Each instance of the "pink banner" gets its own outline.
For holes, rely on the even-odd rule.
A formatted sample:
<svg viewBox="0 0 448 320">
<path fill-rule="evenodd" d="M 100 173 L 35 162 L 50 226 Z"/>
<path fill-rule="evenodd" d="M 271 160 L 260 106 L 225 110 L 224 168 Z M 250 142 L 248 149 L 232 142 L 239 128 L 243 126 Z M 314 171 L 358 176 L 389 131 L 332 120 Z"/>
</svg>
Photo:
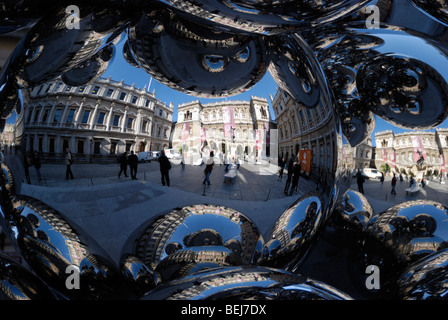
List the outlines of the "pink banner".
<svg viewBox="0 0 448 320">
<path fill-rule="evenodd" d="M 441 170 L 442 173 L 445 172 L 445 166 L 444 155 L 442 154 L 439 155 L 440 160 Z"/>
<path fill-rule="evenodd" d="M 392 167 L 395 168 L 396 166 L 396 154 L 394 150 L 391 155 L 392 159 L 391 158 L 392 162 Z"/>
<path fill-rule="evenodd" d="M 232 107 L 226 107 L 222 109 L 223 111 L 223 117 L 224 129 L 225 137 L 231 137 L 231 129 L 237 127 L 235 126 L 234 115 L 234 111 Z"/>
<path fill-rule="evenodd" d="M 269 145 L 270 143 L 270 132 L 269 123 L 265 123 L 266 137 L 266 144 Z"/>
<path fill-rule="evenodd" d="M 383 160 L 386 164 L 387 162 L 387 152 L 384 148 L 382 151 Z"/>
<path fill-rule="evenodd" d="M 426 159 L 426 153 L 420 136 L 411 136 L 413 148 L 414 148 L 413 161 L 416 162 L 420 159 L 420 152 L 423 157 L 423 159 Z"/>
<path fill-rule="evenodd" d="M 188 140 L 189 134 L 189 123 L 184 123 L 182 133 L 182 142 L 186 142 Z"/>
<path fill-rule="evenodd" d="M 254 130 L 256 131 L 256 148 L 257 150 L 261 150 L 262 149 L 261 144 L 260 130 L 256 129 L 258 130 Z"/>
<path fill-rule="evenodd" d="M 202 127 L 201 128 L 201 142 L 204 142 L 206 139 L 206 128 Z"/>
</svg>

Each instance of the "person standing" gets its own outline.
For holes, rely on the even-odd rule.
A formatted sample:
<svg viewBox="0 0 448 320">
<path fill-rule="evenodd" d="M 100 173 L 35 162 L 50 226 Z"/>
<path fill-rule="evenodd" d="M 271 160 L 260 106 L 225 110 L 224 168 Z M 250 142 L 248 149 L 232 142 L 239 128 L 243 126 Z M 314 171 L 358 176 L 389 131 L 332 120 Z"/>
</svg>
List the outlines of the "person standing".
<svg viewBox="0 0 448 320">
<path fill-rule="evenodd" d="M 396 192 L 395 189 L 397 181 L 395 174 L 394 172 L 393 177 L 391 183 L 392 187 L 391 194 L 394 194 L 395 196 Z"/>
<path fill-rule="evenodd" d="M 137 156 L 132 150 L 128 158 L 128 163 L 129 163 L 131 179 L 136 180 L 137 180 L 136 174 L 137 176 L 138 158 Z"/>
<path fill-rule="evenodd" d="M 127 172 L 128 161 L 127 157 L 127 153 L 125 151 L 120 158 L 120 170 L 118 176 L 119 179 L 122 173 L 124 173 L 125 177 L 128 177 Z"/>
<path fill-rule="evenodd" d="M 290 196 L 294 193 L 293 192 L 297 191 L 299 178 L 300 178 L 301 170 L 301 166 L 298 158 L 297 161 L 294 165 L 293 171 L 293 175 L 291 189 L 289 194 Z"/>
<path fill-rule="evenodd" d="M 360 170 L 358 170 L 357 177 L 358 191 L 362 194 L 364 194 L 364 190 L 363 185 L 365 181 L 365 179 Z"/>
<path fill-rule="evenodd" d="M 284 190 L 285 195 L 288 195 L 289 188 L 290 186 L 293 174 L 293 165 L 294 163 L 293 158 L 291 158 L 288 163 L 287 174 L 287 178 Z"/>
<path fill-rule="evenodd" d="M 161 178 L 162 185 L 166 186 L 164 185 L 170 186 L 169 170 L 171 169 L 171 164 L 165 153 L 163 149 L 161 152 L 160 158 L 159 156 L 158 161 L 160 166 Z"/>
<path fill-rule="evenodd" d="M 74 179 L 73 172 L 72 174 L 71 167 L 72 163 L 73 165 L 74 158 L 71 152 L 67 146 L 66 151 L 65 159 L 66 167 L 66 180 L 70 179 Z"/>
<path fill-rule="evenodd" d="M 205 177 L 203 181 L 204 186 L 205 185 L 207 181 L 208 186 L 209 185 L 211 184 L 209 179 L 213 169 L 214 161 L 213 162 L 214 154 L 212 150 L 210 153 L 210 155 L 206 160 L 205 162 L 206 166 L 204 170 Z"/>
<path fill-rule="evenodd" d="M 285 160 L 283 156 L 280 160 L 279 165 L 280 168 L 279 171 L 278 181 L 281 181 L 282 180 L 285 164 Z"/>
<path fill-rule="evenodd" d="M 35 150 L 33 156 L 33 162 L 36 172 L 38 179 L 38 181 L 41 181 L 41 176 L 40 172 L 41 164 L 40 156 L 38 152 L 38 151 Z"/>
</svg>

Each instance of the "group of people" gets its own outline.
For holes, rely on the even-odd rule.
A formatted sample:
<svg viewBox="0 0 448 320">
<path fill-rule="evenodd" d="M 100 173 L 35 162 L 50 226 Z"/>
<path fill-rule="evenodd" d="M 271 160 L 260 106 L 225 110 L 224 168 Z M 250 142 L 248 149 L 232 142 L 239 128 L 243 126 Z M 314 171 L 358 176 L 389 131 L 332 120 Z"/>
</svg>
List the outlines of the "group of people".
<svg viewBox="0 0 448 320">
<path fill-rule="evenodd" d="M 128 178 L 127 172 L 127 168 L 129 165 L 131 178 L 133 180 L 137 180 L 138 156 L 131 150 L 128 156 L 126 151 L 120 158 L 120 170 L 118 174 L 118 178 L 120 178 L 122 173 Z M 162 150 L 158 160 L 160 167 L 162 185 L 170 186 L 170 182 L 169 171 L 171 168 L 171 164 L 164 151 Z"/>
<path fill-rule="evenodd" d="M 282 180 L 285 167 L 287 168 L 287 175 L 286 182 L 284 190 L 284 194 L 290 197 L 293 193 L 298 191 L 298 185 L 299 179 L 301 175 L 301 165 L 298 157 L 295 161 L 291 157 L 287 163 L 283 156 L 279 163 L 280 170 L 279 171 L 278 181 Z"/>
</svg>

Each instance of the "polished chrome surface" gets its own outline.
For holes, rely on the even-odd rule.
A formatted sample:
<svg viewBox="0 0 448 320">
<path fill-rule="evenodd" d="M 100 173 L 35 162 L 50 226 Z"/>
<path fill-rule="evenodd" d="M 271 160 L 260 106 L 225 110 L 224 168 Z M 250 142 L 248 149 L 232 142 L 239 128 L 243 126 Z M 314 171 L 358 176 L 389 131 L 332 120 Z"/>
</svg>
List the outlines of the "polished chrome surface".
<svg viewBox="0 0 448 320">
<path fill-rule="evenodd" d="M 321 197 L 318 192 L 308 194 L 300 198 L 280 216 L 272 230 L 263 249 L 263 255 L 258 264 L 265 265 L 281 268 L 286 270 L 295 271 L 301 261 L 305 258 L 308 251 L 317 237 L 326 219 Z"/>
<path fill-rule="evenodd" d="M 446 296 L 447 292 L 446 285 L 448 279 L 447 268 L 447 263 L 448 253 L 446 249 L 439 252 L 431 254 L 411 265 L 403 272 L 397 282 L 398 290 L 397 297 L 407 300 L 446 300 Z"/>
<path fill-rule="evenodd" d="M 364 195 L 357 191 L 351 189 L 346 191 L 340 200 L 334 211 L 332 218 L 333 225 L 340 230 L 344 230 L 353 233 L 365 232 L 369 222 L 374 218 L 375 214 L 371 205 Z"/>
<path fill-rule="evenodd" d="M 222 299 L 241 300 L 353 300 L 348 295 L 332 287 L 311 279 L 282 270 L 278 269 L 261 267 L 221 267 L 192 274 L 185 278 L 172 281 L 162 285 L 149 292 L 141 298 L 145 300 L 218 300 Z"/>
<path fill-rule="evenodd" d="M 161 0 L 157 1 L 103 1 L 74 5 L 80 14 L 75 17 L 58 1 L 6 1 L 0 8 L 0 35 L 17 32 L 17 43 L 0 71 L 0 127 L 3 131 L 13 121 L 13 135 L 1 153 L 0 188 L 0 224 L 29 269 L 20 267 L 4 257 L 0 257 L 1 297 L 9 299 L 103 299 L 120 297 L 154 299 L 228 298 L 299 299 L 349 299 L 345 294 L 295 273 L 306 259 L 329 221 L 356 237 L 356 252 L 352 254 L 363 273 L 367 265 L 378 265 L 386 285 L 385 296 L 399 284 L 402 298 L 421 299 L 443 296 L 444 273 L 442 267 L 448 239 L 447 206 L 430 200 L 403 202 L 376 216 L 364 196 L 350 189 L 354 164 L 343 161 L 343 139 L 355 148 L 368 140 L 375 127 L 375 115 L 402 128 L 434 129 L 448 117 L 447 6 L 443 1 L 397 0 L 375 1 L 249 0 Z M 43 156 L 63 160 L 64 142 L 51 137 L 64 129 L 85 130 L 87 125 L 81 121 L 63 123 L 59 116 L 68 117 L 67 113 L 47 115 L 30 108 L 30 102 L 38 96 L 41 106 L 69 103 L 71 98 L 47 85 L 59 82 L 68 93 L 75 86 L 78 93 L 100 78 L 118 56 L 165 85 L 192 96 L 214 98 L 227 97 L 248 91 L 269 72 L 287 97 L 292 97 L 288 121 L 301 112 L 309 114 L 309 121 L 287 123 L 285 136 L 294 136 L 295 145 L 288 147 L 288 161 L 303 164 L 299 181 L 292 179 L 293 189 L 284 189 L 292 204 L 282 213 L 263 238 L 255 221 L 232 208 L 203 204 L 190 205 L 162 214 L 148 211 L 153 218 L 136 231 L 131 252 L 123 252 L 120 261 L 113 261 L 93 238 L 42 199 L 36 199 L 22 195 L 22 187 L 26 180 L 27 156 L 38 144 L 34 129 L 39 128 L 43 144 L 50 146 Z M 79 271 L 81 290 L 68 290 L 66 269 L 70 265 Z M 313 151 L 312 167 L 307 169 L 305 159 L 296 159 L 302 149 Z M 378 10 L 377 26 L 371 24 L 371 4 Z M 200 293 L 201 283 L 218 284 Z M 222 279 L 238 286 L 230 291 Z M 67 144 L 76 135 L 64 133 Z M 88 94 L 98 98 L 96 89 Z M 81 152 L 88 147 L 78 143 Z M 51 294 L 40 282 L 51 288 Z"/>
<path fill-rule="evenodd" d="M 78 227 L 76 227 L 58 212 L 40 201 L 26 196 L 14 196 L 11 203 L 2 206 L 3 212 L 11 213 L 3 217 L 4 230 L 10 231 L 7 234 L 11 242 L 32 270 L 50 287 L 57 291 L 64 297 L 71 299 L 104 299 L 113 297 L 117 294 L 120 283 L 116 272 L 110 259 L 101 247 Z M 66 281 L 70 272 L 75 272 L 79 280 L 79 290 L 71 290 Z"/>
<path fill-rule="evenodd" d="M 245 265 L 253 264 L 257 253 L 263 243 L 263 239 L 254 223 L 244 215 L 237 211 L 226 207 L 210 205 L 195 205 L 188 207 L 181 208 L 160 217 L 155 218 L 138 236 L 135 240 L 135 245 L 133 254 L 148 266 L 160 273 L 163 281 L 182 276 L 189 273 L 191 268 L 216 266 Z"/>
<path fill-rule="evenodd" d="M 52 292 L 47 287 L 38 277 L 12 258 L 0 252 L 0 300 L 52 300 L 56 299 Z"/>
</svg>

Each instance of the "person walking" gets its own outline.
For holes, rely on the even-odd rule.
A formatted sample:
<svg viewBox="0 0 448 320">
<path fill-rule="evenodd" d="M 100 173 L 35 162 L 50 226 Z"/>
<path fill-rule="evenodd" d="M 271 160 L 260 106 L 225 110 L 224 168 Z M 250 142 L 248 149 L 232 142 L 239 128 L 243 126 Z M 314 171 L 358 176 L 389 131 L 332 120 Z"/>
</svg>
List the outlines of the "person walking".
<svg viewBox="0 0 448 320">
<path fill-rule="evenodd" d="M 358 170 L 357 177 L 358 191 L 362 194 L 364 194 L 364 190 L 363 185 L 365 181 L 365 179 L 360 170 Z"/>
<path fill-rule="evenodd" d="M 161 178 L 162 185 L 165 186 L 165 185 L 170 186 L 169 170 L 171 169 L 171 164 L 169 160 L 165 154 L 165 152 L 163 149 L 161 152 L 160 158 L 159 156 L 158 161 L 160 166 Z"/>
<path fill-rule="evenodd" d="M 72 174 L 71 167 L 72 163 L 73 165 L 74 159 L 74 158 L 71 152 L 67 146 L 66 151 L 65 157 L 66 169 L 66 180 L 70 179 L 74 179 L 73 172 Z"/>
<path fill-rule="evenodd" d="M 289 195 L 291 196 L 292 194 L 298 190 L 298 184 L 301 172 L 301 166 L 298 158 L 297 161 L 298 162 L 295 162 L 293 170 L 293 175 L 291 189 Z"/>
<path fill-rule="evenodd" d="M 286 164 L 285 161 L 284 157 L 282 157 L 279 162 L 279 168 L 280 166 L 279 172 L 278 181 L 281 181 L 282 180 L 285 164 Z"/>
<path fill-rule="evenodd" d="M 208 185 L 211 185 L 210 180 L 211 179 L 209 179 L 213 169 L 214 162 L 213 157 L 214 159 L 214 154 L 212 150 L 210 153 L 210 155 L 205 161 L 206 166 L 204 170 L 205 177 L 203 181 L 204 186 L 207 182 Z"/>
<path fill-rule="evenodd" d="M 291 158 L 288 163 L 287 171 L 287 178 L 284 190 L 284 194 L 287 195 L 288 195 L 288 193 L 292 178 L 293 174 L 293 165 L 294 163 L 293 158 Z"/>
<path fill-rule="evenodd" d="M 38 152 L 38 151 L 35 150 L 33 156 L 33 162 L 36 172 L 38 179 L 38 181 L 41 181 L 41 176 L 40 172 L 41 164 L 40 156 Z"/>
<path fill-rule="evenodd" d="M 128 158 L 128 163 L 129 163 L 131 179 L 136 180 L 137 180 L 136 174 L 137 176 L 138 158 L 137 156 L 132 150 Z"/>
<path fill-rule="evenodd" d="M 128 177 L 127 172 L 128 161 L 127 157 L 127 153 L 125 151 L 120 158 L 120 170 L 118 176 L 119 179 L 122 173 L 124 173 L 124 176 L 127 177 Z"/>
<path fill-rule="evenodd" d="M 391 183 L 392 188 L 391 193 L 392 194 L 396 195 L 394 194 L 396 194 L 395 186 L 396 187 L 397 180 L 394 172 L 393 177 Z"/>
</svg>

